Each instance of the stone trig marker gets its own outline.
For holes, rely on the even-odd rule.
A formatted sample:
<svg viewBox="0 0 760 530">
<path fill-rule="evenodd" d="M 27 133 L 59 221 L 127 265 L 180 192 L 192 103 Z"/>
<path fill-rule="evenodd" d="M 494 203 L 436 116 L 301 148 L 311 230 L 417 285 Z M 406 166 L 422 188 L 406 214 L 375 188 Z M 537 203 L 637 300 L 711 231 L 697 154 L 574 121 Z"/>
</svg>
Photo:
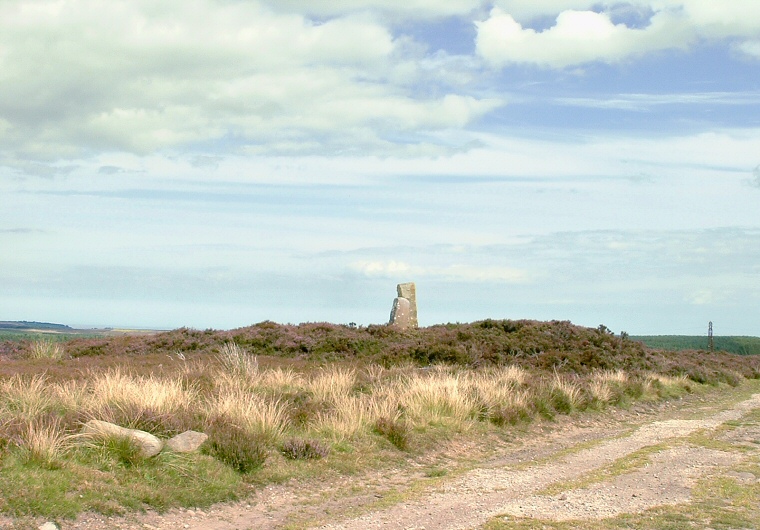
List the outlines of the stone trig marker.
<svg viewBox="0 0 760 530">
<path fill-rule="evenodd" d="M 413 282 L 397 284 L 397 291 L 398 297 L 394 299 L 393 307 L 391 312 L 389 324 L 404 329 L 418 327 L 416 292 L 416 287 Z"/>
</svg>

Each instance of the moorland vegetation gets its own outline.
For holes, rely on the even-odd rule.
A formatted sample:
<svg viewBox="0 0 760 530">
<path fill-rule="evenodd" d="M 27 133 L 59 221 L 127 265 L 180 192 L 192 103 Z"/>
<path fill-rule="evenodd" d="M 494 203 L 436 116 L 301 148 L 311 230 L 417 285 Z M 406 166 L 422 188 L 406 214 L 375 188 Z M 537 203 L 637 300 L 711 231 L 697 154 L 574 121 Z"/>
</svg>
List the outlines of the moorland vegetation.
<svg viewBox="0 0 760 530">
<path fill-rule="evenodd" d="M 180 329 L 155 335 L 79 338 L 63 343 L 20 341 L 0 343 L 0 511 L 17 516 L 73 517 L 85 509 L 111 514 L 133 509 L 199 506 L 244 496 L 260 485 L 302 476 L 349 473 L 366 468 L 400 464 L 456 437 L 502 436 L 533 421 L 549 421 L 557 416 L 627 406 L 636 401 L 669 399 L 710 386 L 738 385 L 747 378 L 760 378 L 760 358 L 701 351 L 676 352 L 648 349 L 640 342 L 617 336 L 605 327 L 583 329 L 568 322 L 487 320 L 468 324 L 450 324 L 405 331 L 386 326 L 355 327 L 323 323 L 284 325 L 268 322 L 229 331 Z M 210 435 L 198 454 L 162 453 L 153 458 L 141 458 L 138 449 L 123 439 L 83 439 L 81 425 L 90 419 L 105 420 L 166 438 L 190 429 Z"/>
</svg>

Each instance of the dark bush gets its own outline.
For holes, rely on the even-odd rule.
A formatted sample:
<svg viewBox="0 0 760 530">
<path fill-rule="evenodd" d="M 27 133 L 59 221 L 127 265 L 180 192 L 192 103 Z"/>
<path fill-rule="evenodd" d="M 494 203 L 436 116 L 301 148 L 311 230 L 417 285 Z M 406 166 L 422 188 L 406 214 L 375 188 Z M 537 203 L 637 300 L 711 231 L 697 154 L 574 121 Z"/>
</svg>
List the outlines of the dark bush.
<svg viewBox="0 0 760 530">
<path fill-rule="evenodd" d="M 374 426 L 374 431 L 378 434 L 386 438 L 397 448 L 403 451 L 408 448 L 409 440 L 409 428 L 406 422 L 402 420 L 395 420 L 385 417 L 380 417 L 376 422 Z"/>
<path fill-rule="evenodd" d="M 500 407 L 489 412 L 488 417 L 489 421 L 495 425 L 499 426 L 516 425 L 520 423 L 529 423 L 532 419 L 531 414 L 525 408 L 512 406 L 514 407 Z"/>
<path fill-rule="evenodd" d="M 330 410 L 330 404 L 324 402 L 316 399 L 310 392 L 302 391 L 288 397 L 291 404 L 289 408 L 289 414 L 292 421 L 299 427 L 305 427 L 314 421 L 318 419 L 319 415 Z"/>
<path fill-rule="evenodd" d="M 616 336 L 603 326 L 588 328 L 576 326 L 567 321 L 499 320 L 489 319 L 469 324 L 445 324 L 403 331 L 390 326 L 376 325 L 361 327 L 321 323 L 282 325 L 269 321 L 229 331 L 199 331 L 184 328 L 156 335 L 73 340 L 67 343 L 67 352 L 76 357 L 106 354 L 113 356 L 186 353 L 194 355 L 213 355 L 225 343 L 231 341 L 261 356 L 276 356 L 317 361 L 358 360 L 376 362 L 388 367 L 411 361 L 421 365 L 449 363 L 473 367 L 511 363 L 524 367 L 569 373 L 584 374 L 599 370 L 653 371 L 671 374 L 688 374 L 694 381 L 732 384 L 735 377 L 760 377 L 760 356 L 741 356 L 718 352 L 712 353 L 700 350 L 675 352 L 648 349 L 640 342 Z M 198 382 L 205 388 L 208 382 Z"/>
<path fill-rule="evenodd" d="M 268 455 L 268 449 L 264 441 L 233 424 L 223 420 L 216 420 L 205 430 L 209 437 L 201 448 L 204 453 L 214 457 L 241 473 L 249 473 L 261 467 L 264 463 Z"/>
<path fill-rule="evenodd" d="M 297 460 L 320 459 L 327 456 L 330 451 L 329 447 L 316 440 L 290 439 L 283 444 L 280 451 L 289 459 Z"/>
</svg>

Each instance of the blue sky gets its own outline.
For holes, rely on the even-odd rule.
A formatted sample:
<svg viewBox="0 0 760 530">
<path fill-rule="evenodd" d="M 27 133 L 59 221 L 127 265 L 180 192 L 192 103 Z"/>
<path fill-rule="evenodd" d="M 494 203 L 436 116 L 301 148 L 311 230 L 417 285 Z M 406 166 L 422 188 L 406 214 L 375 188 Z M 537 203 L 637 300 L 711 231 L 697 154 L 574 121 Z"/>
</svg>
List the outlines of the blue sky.
<svg viewBox="0 0 760 530">
<path fill-rule="evenodd" d="M 43 320 L 81 326 L 234 328 L 264 320 L 381 323 L 387 321 L 397 282 L 416 281 L 421 325 L 491 318 L 562 320 L 637 334 L 703 334 L 712 320 L 717 334 L 760 335 L 760 3 L 755 0 L 635 0 L 629 1 L 541 0 L 361 0 L 322 2 L 299 0 L 108 0 L 11 0 L 0 3 L 0 320 Z"/>
</svg>

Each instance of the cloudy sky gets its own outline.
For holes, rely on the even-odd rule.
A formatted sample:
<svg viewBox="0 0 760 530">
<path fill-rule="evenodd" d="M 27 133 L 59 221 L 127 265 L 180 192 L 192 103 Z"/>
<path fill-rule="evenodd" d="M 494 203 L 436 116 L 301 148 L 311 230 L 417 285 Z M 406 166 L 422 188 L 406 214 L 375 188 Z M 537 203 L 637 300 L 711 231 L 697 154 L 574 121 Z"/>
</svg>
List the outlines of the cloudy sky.
<svg viewBox="0 0 760 530">
<path fill-rule="evenodd" d="M 760 335 L 760 4 L 757 0 L 257 0 L 5 0 L 0 3 L 0 320 L 41 320 L 83 326 L 234 328 L 263 320 L 386 323 L 398 282 L 416 281 L 421 325 L 494 318 L 556 319 L 636 334 L 704 334 L 711 319 L 717 334 Z"/>
</svg>

